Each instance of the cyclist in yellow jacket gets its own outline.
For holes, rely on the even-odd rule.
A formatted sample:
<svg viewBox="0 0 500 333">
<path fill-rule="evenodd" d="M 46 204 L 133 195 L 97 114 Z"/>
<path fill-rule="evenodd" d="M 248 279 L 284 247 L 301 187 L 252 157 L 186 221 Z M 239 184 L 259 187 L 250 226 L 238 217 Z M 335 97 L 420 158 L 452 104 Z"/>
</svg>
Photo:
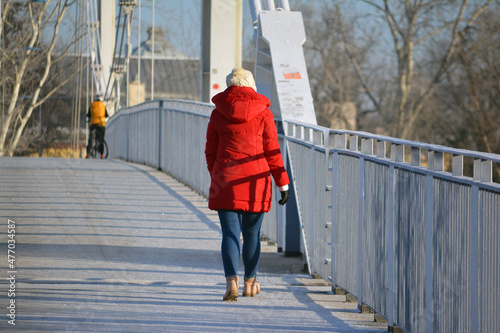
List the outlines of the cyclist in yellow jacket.
<svg viewBox="0 0 500 333">
<path fill-rule="evenodd" d="M 97 94 L 95 100 L 91 105 L 88 111 L 87 116 L 89 118 L 90 128 L 89 138 L 88 141 L 86 158 L 89 158 L 89 154 L 92 146 L 92 132 L 96 130 L 96 137 L 99 143 L 99 152 L 102 160 L 103 156 L 103 152 L 104 148 L 102 142 L 104 139 L 105 134 L 106 118 L 109 117 L 107 110 L 102 100 L 102 96 L 99 94 Z"/>
</svg>

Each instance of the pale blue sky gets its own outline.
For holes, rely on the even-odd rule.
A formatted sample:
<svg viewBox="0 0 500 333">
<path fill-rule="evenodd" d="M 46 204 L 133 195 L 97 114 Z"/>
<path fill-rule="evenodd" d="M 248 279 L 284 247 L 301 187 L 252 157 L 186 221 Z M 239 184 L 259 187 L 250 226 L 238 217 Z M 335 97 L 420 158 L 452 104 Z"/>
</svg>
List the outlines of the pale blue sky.
<svg viewBox="0 0 500 333">
<path fill-rule="evenodd" d="M 155 0 L 155 27 L 161 26 L 165 34 L 165 38 L 185 54 L 192 57 L 199 57 L 201 50 L 201 24 L 202 0 Z M 147 29 L 152 26 L 152 12 L 153 0 L 142 0 L 140 8 L 141 14 L 141 41 L 147 40 Z M 251 38 L 252 32 L 249 0 L 243 0 L 243 20 L 244 38 Z M 137 6 L 134 12 L 134 19 L 132 33 L 132 43 L 135 48 L 138 44 L 139 14 L 139 6 Z"/>
<path fill-rule="evenodd" d="M 201 13 L 203 0 L 155 0 L 155 26 L 161 26 L 166 33 L 166 38 L 181 51 L 188 56 L 195 57 L 199 57 L 201 46 Z M 141 41 L 147 40 L 147 30 L 152 24 L 152 10 L 153 0 L 139 0 L 141 15 Z M 253 32 L 250 8 L 250 0 L 243 0 L 243 44 L 251 44 Z M 138 44 L 139 12 L 139 6 L 137 6 L 134 12 L 134 18 L 132 38 L 132 42 L 134 49 Z M 346 7 L 356 11 L 366 9 L 367 5 L 358 0 L 350 0 L 343 3 Z M 299 2 L 314 5 L 320 5 L 322 1 L 333 2 L 332 0 L 289 0 L 290 5 L 293 10 L 295 4 Z M 117 5 L 117 15 L 119 9 Z"/>
<path fill-rule="evenodd" d="M 199 57 L 201 50 L 201 16 L 203 0 L 154 0 L 155 14 L 155 21 L 153 25 L 162 27 L 165 34 L 165 39 L 169 41 L 177 48 L 187 56 L 192 57 Z M 146 40 L 148 35 L 147 31 L 152 25 L 152 14 L 153 0 L 138 0 L 138 4 L 134 11 L 134 17 L 132 25 L 131 43 L 133 48 L 137 47 L 139 43 Z M 248 55 L 253 33 L 250 10 L 250 0 L 243 0 L 243 32 L 244 54 Z M 66 21 L 66 27 L 62 32 L 63 38 L 71 38 L 73 32 L 76 19 L 76 15 L 75 6 L 68 14 Z M 333 0 L 289 0 L 290 4 L 293 10 L 295 4 L 299 2 L 303 3 L 320 4 L 324 1 L 328 2 Z M 346 5 L 357 10 L 364 6 L 362 2 L 358 0 L 353 0 L 343 3 Z M 118 0 L 115 0 L 117 4 L 116 9 L 116 15 L 119 14 Z M 139 38 L 139 25 L 141 30 Z M 141 19 L 139 24 L 139 13 Z M 114 1 L 112 0 L 102 0 L 105 1 Z"/>
</svg>

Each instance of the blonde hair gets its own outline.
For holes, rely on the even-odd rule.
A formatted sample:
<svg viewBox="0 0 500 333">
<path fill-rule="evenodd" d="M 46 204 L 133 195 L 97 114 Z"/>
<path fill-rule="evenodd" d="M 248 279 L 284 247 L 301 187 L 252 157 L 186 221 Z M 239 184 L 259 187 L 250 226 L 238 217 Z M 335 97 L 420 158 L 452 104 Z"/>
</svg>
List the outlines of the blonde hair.
<svg viewBox="0 0 500 333">
<path fill-rule="evenodd" d="M 234 68 L 230 74 L 226 77 L 226 83 L 228 87 L 233 86 L 246 87 L 250 87 L 257 91 L 257 90 L 253 76 L 251 72 L 241 67 L 237 67 L 239 68 Z"/>
</svg>

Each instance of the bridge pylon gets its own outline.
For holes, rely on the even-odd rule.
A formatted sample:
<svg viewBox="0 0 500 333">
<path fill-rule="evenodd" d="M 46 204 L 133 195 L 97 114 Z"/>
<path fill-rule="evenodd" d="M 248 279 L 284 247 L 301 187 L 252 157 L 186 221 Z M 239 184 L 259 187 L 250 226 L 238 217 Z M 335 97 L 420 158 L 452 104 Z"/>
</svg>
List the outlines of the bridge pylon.
<svg viewBox="0 0 500 333">
<path fill-rule="evenodd" d="M 127 80 L 127 93 L 129 83 L 128 70 L 132 47 L 130 42 L 131 28 L 131 22 L 134 9 L 137 4 L 137 0 L 120 0 L 119 3 L 120 8 L 117 23 L 115 27 L 115 1 L 92 0 L 88 0 L 87 5 L 87 18 L 88 34 L 90 42 L 90 67 L 92 71 L 94 91 L 104 95 L 104 101 L 110 115 L 120 108 L 120 87 L 122 80 L 125 76 Z M 120 43 L 115 43 L 117 39 Z"/>
<path fill-rule="evenodd" d="M 301 122 L 313 125 L 317 124 L 303 48 L 306 38 L 305 30 L 301 12 L 291 12 L 287 0 L 279 0 L 279 8 L 275 6 L 273 1 L 264 1 L 264 6 L 260 5 L 260 0 L 251 0 L 251 7 L 255 30 L 254 41 L 256 45 L 255 70 L 255 78 L 258 92 L 267 96 L 271 101 L 271 109 L 276 119 Z"/>
</svg>

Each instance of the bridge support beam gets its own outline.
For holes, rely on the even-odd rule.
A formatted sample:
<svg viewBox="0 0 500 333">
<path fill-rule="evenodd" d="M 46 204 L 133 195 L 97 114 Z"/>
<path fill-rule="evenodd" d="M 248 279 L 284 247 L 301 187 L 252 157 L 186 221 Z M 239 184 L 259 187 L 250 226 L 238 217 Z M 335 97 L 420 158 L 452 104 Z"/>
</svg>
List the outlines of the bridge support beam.
<svg viewBox="0 0 500 333">
<path fill-rule="evenodd" d="M 226 88 L 225 78 L 233 68 L 241 66 L 242 48 L 242 0 L 203 0 L 202 28 L 202 55 L 201 60 L 202 76 L 201 99 L 204 102 L 210 102 L 212 97 Z"/>
<path fill-rule="evenodd" d="M 106 1 L 100 0 L 98 5 L 99 25 L 100 23 L 99 29 L 101 65 L 105 82 L 100 93 L 103 94 L 107 86 L 113 61 L 113 55 L 115 44 L 115 1 Z"/>
<path fill-rule="evenodd" d="M 304 54 L 303 47 L 306 37 L 301 12 L 291 12 L 287 0 L 279 1 L 277 9 L 275 0 L 253 0 L 250 2 L 255 32 L 255 79 L 258 92 L 269 98 L 271 102 L 271 110 L 276 120 L 298 122 L 316 125 L 317 123 Z M 290 191 L 290 198 L 286 205 L 284 253 L 290 255 L 302 252 L 311 274 L 315 256 L 308 254 L 308 247 L 314 248 L 314 240 L 306 238 L 305 221 L 314 220 L 314 210 L 311 216 L 303 216 L 300 210 L 300 205 L 298 194 L 295 190 L 297 186 L 293 172 L 294 163 L 300 163 L 303 157 L 288 149 L 287 144 L 282 151 L 286 154 L 286 160 L 291 178 Z M 282 134 L 286 132 L 284 126 L 278 127 L 278 132 Z M 309 133 L 296 133 L 300 137 Z M 310 163 L 315 163 L 313 158 Z M 306 243 L 310 241 L 310 247 Z"/>
</svg>

